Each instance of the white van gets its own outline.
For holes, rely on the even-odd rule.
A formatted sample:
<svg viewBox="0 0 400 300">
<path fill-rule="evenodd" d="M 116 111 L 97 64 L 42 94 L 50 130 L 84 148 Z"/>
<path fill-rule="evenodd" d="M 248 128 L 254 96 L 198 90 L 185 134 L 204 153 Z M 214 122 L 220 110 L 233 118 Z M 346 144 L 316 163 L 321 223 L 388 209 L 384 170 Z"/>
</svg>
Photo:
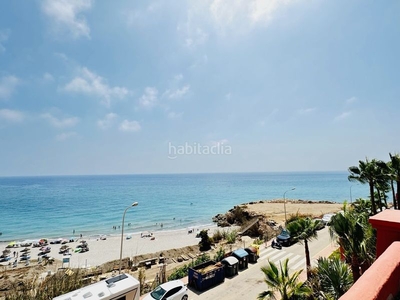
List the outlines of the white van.
<svg viewBox="0 0 400 300">
<path fill-rule="evenodd" d="M 53 300 L 140 300 L 140 284 L 138 280 L 128 274 L 120 274 L 120 275 L 104 280 L 98 282 L 82 288 L 57 297 L 53 298 Z"/>
</svg>

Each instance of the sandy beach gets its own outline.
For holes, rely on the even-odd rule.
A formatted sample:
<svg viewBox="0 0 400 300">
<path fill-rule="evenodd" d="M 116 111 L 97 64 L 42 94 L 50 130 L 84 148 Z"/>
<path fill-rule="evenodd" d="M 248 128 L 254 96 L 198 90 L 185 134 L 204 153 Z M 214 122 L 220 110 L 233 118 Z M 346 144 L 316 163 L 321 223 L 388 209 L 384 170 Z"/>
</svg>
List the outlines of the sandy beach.
<svg viewBox="0 0 400 300">
<path fill-rule="evenodd" d="M 162 251 L 184 247 L 198 244 L 199 240 L 195 235 L 199 230 L 206 229 L 210 229 L 209 235 L 218 227 L 214 226 L 200 226 L 193 228 L 193 233 L 188 233 L 188 228 L 172 231 L 157 231 L 153 232 L 154 240 L 149 237 L 141 237 L 141 233 L 132 233 L 128 232 L 124 233 L 123 248 L 122 258 L 131 257 L 146 254 L 156 254 Z M 107 236 L 106 240 L 102 240 L 98 238 L 88 238 L 82 237 L 82 239 L 87 241 L 90 251 L 83 253 L 74 253 L 73 250 L 80 244 L 80 240 L 66 244 L 72 249 L 69 267 L 95 267 L 107 262 L 119 259 L 121 242 L 121 235 L 117 235 Z M 339 211 L 343 205 L 339 203 L 309 203 L 306 201 L 294 201 L 286 203 L 286 214 L 289 216 L 298 212 L 310 214 L 317 217 L 327 213 Z M 285 217 L 283 201 L 278 200 L 271 201 L 264 201 L 242 204 L 246 209 L 259 215 L 263 215 L 268 219 L 272 219 L 279 223 L 283 222 Z M 63 255 L 58 253 L 61 246 L 60 244 L 50 244 L 51 251 L 48 255 L 56 259 L 57 267 L 62 267 L 61 263 Z M 36 260 L 39 252 L 39 248 L 31 248 L 31 260 Z M 0 244 L 0 250 L 4 250 L 8 243 L 4 242 Z M 23 247 L 9 249 L 12 251 L 20 252 Z M 2 262 L 3 266 L 8 264 L 8 262 Z M 126 236 L 132 237 L 126 240 Z M 18 264 L 23 266 L 24 262 Z"/>
<path fill-rule="evenodd" d="M 200 226 L 195 228 L 192 233 L 188 233 L 188 229 L 184 229 L 172 231 L 157 231 L 153 233 L 154 240 L 149 237 L 141 237 L 141 233 L 124 233 L 122 258 L 146 254 L 155 253 L 166 250 L 199 244 L 199 240 L 196 236 L 196 230 L 210 229 L 210 233 L 217 226 Z M 107 262 L 119 259 L 121 243 L 121 235 L 106 236 L 106 240 L 102 240 L 98 238 L 83 238 L 76 241 L 65 244 L 72 248 L 69 267 L 95 267 Z M 59 268 L 62 262 L 63 254 L 58 254 L 61 244 L 49 244 L 51 251 L 48 255 L 56 259 Z M 80 240 L 84 240 L 88 243 L 89 251 L 84 253 L 74 253 L 74 249 L 80 244 Z M 31 250 L 31 259 L 36 261 L 40 248 L 29 247 Z M 20 253 L 23 247 L 10 248 L 12 254 L 15 251 Z M 0 250 L 4 250 L 8 243 L 4 242 L 0 244 Z M 126 240 L 127 235 L 132 237 Z M 9 263 L 3 262 L 2 265 L 6 265 Z M 19 265 L 24 265 L 24 262 L 20 262 Z"/>
</svg>

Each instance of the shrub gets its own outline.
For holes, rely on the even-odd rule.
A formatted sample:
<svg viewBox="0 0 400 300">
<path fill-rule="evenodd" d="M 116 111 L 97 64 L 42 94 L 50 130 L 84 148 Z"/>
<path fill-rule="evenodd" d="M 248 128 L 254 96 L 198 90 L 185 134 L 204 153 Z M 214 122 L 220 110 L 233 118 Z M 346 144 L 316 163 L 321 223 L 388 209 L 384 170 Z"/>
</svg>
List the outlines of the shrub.
<svg viewBox="0 0 400 300">
<path fill-rule="evenodd" d="M 208 235 L 208 230 L 203 229 L 203 230 L 200 231 L 199 236 L 201 239 L 199 243 L 200 251 L 206 251 L 210 249 L 211 249 L 212 240 L 211 239 Z"/>
<path fill-rule="evenodd" d="M 225 255 L 225 251 L 221 246 L 218 251 L 216 253 L 214 257 L 214 261 L 218 262 L 222 260 L 223 258 L 224 260 Z"/>
<path fill-rule="evenodd" d="M 213 241 L 217 243 L 218 242 L 222 240 L 223 238 L 223 232 L 219 229 L 215 231 L 212 237 Z"/>
<path fill-rule="evenodd" d="M 230 231 L 227 235 L 227 238 L 226 239 L 228 244 L 234 244 L 236 240 L 237 236 L 237 231 L 235 230 Z"/>
<path fill-rule="evenodd" d="M 198 265 L 202 263 L 210 260 L 210 259 L 209 255 L 205 254 L 203 254 L 197 258 L 193 261 L 188 264 L 186 264 L 179 268 L 174 269 L 172 273 L 168 276 L 168 281 L 178 279 L 180 279 L 188 275 L 188 269 L 191 267 Z"/>
</svg>

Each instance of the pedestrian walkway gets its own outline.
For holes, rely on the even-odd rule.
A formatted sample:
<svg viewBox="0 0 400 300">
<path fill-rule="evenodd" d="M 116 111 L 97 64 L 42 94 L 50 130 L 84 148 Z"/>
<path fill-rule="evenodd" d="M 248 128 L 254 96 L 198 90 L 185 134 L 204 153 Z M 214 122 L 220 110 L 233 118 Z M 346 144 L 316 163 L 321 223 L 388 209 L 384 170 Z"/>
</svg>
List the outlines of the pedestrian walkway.
<svg viewBox="0 0 400 300">
<path fill-rule="evenodd" d="M 266 264 L 270 261 L 279 266 L 279 264 L 288 258 L 289 262 L 288 266 L 290 271 L 296 271 L 301 270 L 306 268 L 306 260 L 304 255 L 295 254 L 285 250 L 280 250 L 270 247 L 261 250 L 260 253 L 258 262 L 262 264 Z M 313 268 L 317 263 L 317 259 L 311 259 L 311 265 Z M 259 264 L 249 265 L 250 266 L 255 266 L 259 267 Z"/>
</svg>

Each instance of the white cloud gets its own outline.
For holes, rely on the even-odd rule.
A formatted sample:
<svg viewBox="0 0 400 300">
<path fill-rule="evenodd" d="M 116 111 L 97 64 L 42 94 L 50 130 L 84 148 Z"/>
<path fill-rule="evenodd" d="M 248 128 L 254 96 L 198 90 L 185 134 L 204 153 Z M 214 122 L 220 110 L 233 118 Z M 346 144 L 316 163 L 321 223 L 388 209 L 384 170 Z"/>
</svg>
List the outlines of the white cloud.
<svg viewBox="0 0 400 300">
<path fill-rule="evenodd" d="M 345 112 L 344 112 L 334 118 L 334 121 L 339 121 L 347 118 L 351 116 L 352 112 L 348 111 L 347 111 Z"/>
<path fill-rule="evenodd" d="M 220 30 L 224 31 L 228 28 L 243 28 L 260 24 L 266 25 L 272 20 L 279 9 L 296 2 L 296 0 L 219 0 L 212 0 L 210 6 L 210 11 L 214 21 Z"/>
<path fill-rule="evenodd" d="M 156 88 L 152 87 L 146 87 L 143 95 L 140 97 L 139 102 L 141 106 L 146 108 L 150 108 L 154 107 L 157 103 L 158 90 Z"/>
<path fill-rule="evenodd" d="M 313 107 L 311 108 L 307 108 L 299 109 L 297 112 L 300 114 L 309 114 L 317 110 L 315 109 L 317 108 Z"/>
<path fill-rule="evenodd" d="M 346 100 L 346 104 L 351 104 L 357 102 L 358 98 L 357 100 L 357 97 L 354 97 L 354 96 Z"/>
<path fill-rule="evenodd" d="M 99 128 L 103 129 L 107 129 L 111 127 L 113 125 L 114 121 L 118 116 L 117 114 L 113 113 L 109 113 L 102 119 L 97 121 L 97 124 Z"/>
<path fill-rule="evenodd" d="M 20 81 L 17 77 L 13 76 L 3 76 L 0 80 L 0 99 L 8 99 L 12 94 L 16 87 L 19 83 Z"/>
<path fill-rule="evenodd" d="M 108 107 L 110 106 L 111 99 L 117 98 L 122 99 L 128 95 L 129 90 L 124 87 L 117 87 L 119 86 L 111 87 L 109 86 L 104 78 L 96 74 L 85 67 L 81 67 L 83 68 L 79 68 L 79 75 L 73 79 L 64 87 L 64 91 L 81 93 L 102 98 L 102 103 Z"/>
<path fill-rule="evenodd" d="M 183 114 L 182 112 L 178 113 L 171 111 L 169 111 L 167 115 L 168 118 L 171 119 L 176 119 L 180 118 Z"/>
<path fill-rule="evenodd" d="M 52 28 L 56 33 L 61 35 L 66 32 L 74 38 L 85 37 L 90 38 L 90 29 L 83 14 L 82 13 L 86 11 L 91 9 L 93 1 L 91 0 L 42 0 L 42 9 L 45 14 L 51 19 L 52 23 Z"/>
<path fill-rule="evenodd" d="M 77 136 L 77 133 L 75 132 L 65 132 L 60 134 L 59 134 L 55 137 L 57 141 L 64 141 L 73 137 Z"/>
<path fill-rule="evenodd" d="M 185 86 L 180 89 L 177 89 L 173 91 L 169 90 L 168 90 L 163 94 L 170 99 L 177 99 L 181 98 L 186 94 L 189 92 L 190 86 L 188 85 Z"/>
<path fill-rule="evenodd" d="M 24 114 L 22 112 L 14 110 L 6 109 L 0 109 L 0 119 L 11 122 L 22 122 L 24 118 Z"/>
<path fill-rule="evenodd" d="M 141 130 L 141 125 L 136 121 L 132 121 L 124 120 L 120 125 L 119 130 L 126 132 L 136 132 Z"/>
<path fill-rule="evenodd" d="M 193 0 L 188 2 L 187 14 L 184 22 L 180 22 L 177 28 L 178 32 L 182 32 L 184 44 L 188 47 L 194 47 L 206 43 L 210 37 L 215 33 L 222 35 L 231 34 L 236 35 L 245 33 L 257 27 L 263 26 L 267 26 L 282 13 L 283 9 L 302 0 L 201 0 L 197 1 Z"/>
<path fill-rule="evenodd" d="M 75 117 L 72 117 L 60 119 L 55 117 L 51 114 L 50 113 L 46 113 L 41 115 L 42 118 L 48 120 L 51 125 L 55 127 L 60 128 L 72 127 L 76 125 L 79 121 L 79 118 Z"/>
<path fill-rule="evenodd" d="M 174 76 L 174 80 L 179 82 L 180 81 L 183 79 L 183 75 L 182 74 L 178 74 Z"/>
<path fill-rule="evenodd" d="M 135 9 L 136 10 L 124 11 L 123 10 L 122 14 L 126 20 L 128 26 L 134 26 L 136 27 L 145 25 L 150 21 L 156 19 L 154 16 L 156 12 L 163 13 L 163 11 L 161 8 L 161 2 L 157 3 L 158 2 L 154 2 L 150 4 L 145 8 L 141 10 Z"/>
<path fill-rule="evenodd" d="M 7 41 L 10 34 L 10 30 L 6 29 L 2 29 L 4 30 L 0 30 L 0 54 L 6 51 L 6 49 L 4 45 L 5 42 Z"/>
<path fill-rule="evenodd" d="M 43 74 L 42 81 L 45 82 L 52 82 L 54 81 L 54 77 L 49 73 L 47 72 Z"/>
</svg>

